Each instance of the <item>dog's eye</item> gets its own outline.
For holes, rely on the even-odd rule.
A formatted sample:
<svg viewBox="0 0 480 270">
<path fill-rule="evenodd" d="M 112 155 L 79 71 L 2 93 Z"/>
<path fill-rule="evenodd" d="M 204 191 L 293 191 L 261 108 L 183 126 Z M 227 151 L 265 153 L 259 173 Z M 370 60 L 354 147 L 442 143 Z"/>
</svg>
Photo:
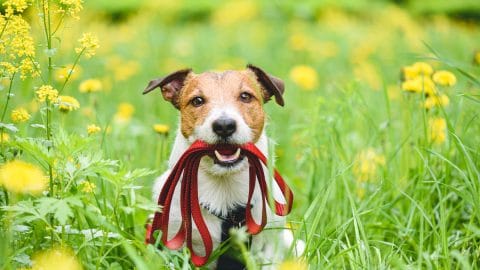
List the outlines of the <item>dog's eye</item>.
<svg viewBox="0 0 480 270">
<path fill-rule="evenodd" d="M 194 97 L 190 102 L 194 107 L 198 107 L 202 106 L 205 102 L 204 98 L 197 96 L 198 97 Z"/>
<path fill-rule="evenodd" d="M 242 92 L 239 97 L 242 102 L 247 103 L 251 102 L 251 101 L 253 97 L 250 93 L 246 92 Z"/>
</svg>

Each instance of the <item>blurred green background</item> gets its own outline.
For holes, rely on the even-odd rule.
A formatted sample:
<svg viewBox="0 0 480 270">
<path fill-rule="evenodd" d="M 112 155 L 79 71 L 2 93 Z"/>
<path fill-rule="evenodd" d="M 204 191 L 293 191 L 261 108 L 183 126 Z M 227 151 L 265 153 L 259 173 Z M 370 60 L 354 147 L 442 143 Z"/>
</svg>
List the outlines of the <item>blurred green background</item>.
<svg viewBox="0 0 480 270">
<path fill-rule="evenodd" d="M 276 165 L 295 191 L 295 208 L 289 218 L 299 237 L 307 242 L 306 262 L 314 269 L 335 268 L 360 269 L 399 268 L 478 269 L 480 240 L 477 185 L 480 154 L 480 127 L 478 118 L 480 27 L 480 1 L 468 0 L 444 1 L 433 0 L 415 1 L 332 1 L 168 1 L 123 1 L 86 1 L 79 19 L 66 19 L 54 38 L 54 87 L 63 85 L 67 67 L 74 63 L 77 41 L 83 31 L 98 35 L 100 47 L 91 59 L 81 58 L 63 94 L 73 96 L 80 102 L 80 108 L 67 114 L 53 115 L 55 128 L 90 140 L 91 152 L 102 152 L 106 158 L 120 161 L 127 169 L 144 168 L 154 169 L 159 174 L 166 169 L 166 160 L 178 123 L 178 112 L 162 98 L 159 90 L 143 97 L 142 92 L 149 81 L 188 66 L 198 73 L 208 70 L 243 69 L 249 62 L 286 81 L 285 107 L 281 108 L 272 102 L 265 104 L 269 117 L 268 133 L 275 142 Z M 427 110 L 422 106 L 425 96 L 408 93 L 401 88 L 402 68 L 420 61 L 426 62 L 436 70 L 447 70 L 456 75 L 457 84 L 440 90 L 449 98 L 449 106 Z M 11 137 L 40 137 L 45 132 L 30 125 L 43 122 L 34 99 L 34 89 L 42 84 L 38 79 L 16 80 L 10 108 L 26 107 L 33 117 L 26 123 L 18 125 L 20 131 Z M 127 268 L 140 265 L 138 256 L 148 261 L 151 257 L 125 249 L 110 257 L 95 258 L 96 266 L 107 268 L 122 257 Z M 23 16 L 30 22 L 37 45 L 37 58 L 46 60 L 43 32 L 34 7 Z M 441 130 L 447 139 L 439 145 L 430 141 L 429 118 L 446 118 L 448 125 Z M 127 205 L 135 209 L 134 242 L 141 251 L 144 219 L 149 212 L 134 205 Z M 133 192 L 143 199 L 149 198 L 153 179 L 151 175 L 134 183 L 140 187 Z M 100 91 L 88 94 L 79 92 L 80 85 L 88 79 L 100 80 Z M 94 123 L 103 129 L 100 134 L 88 136 L 86 127 Z M 167 136 L 154 132 L 154 124 L 166 125 L 171 129 Z M 88 269 L 96 267 L 87 261 L 93 254 L 83 251 L 78 254 Z M 354 169 L 366 159 L 367 180 Z M 166 260 L 184 255 L 172 252 Z M 117 197 L 111 189 L 106 201 Z M 47 74 L 47 65 L 41 65 L 42 73 Z"/>
</svg>

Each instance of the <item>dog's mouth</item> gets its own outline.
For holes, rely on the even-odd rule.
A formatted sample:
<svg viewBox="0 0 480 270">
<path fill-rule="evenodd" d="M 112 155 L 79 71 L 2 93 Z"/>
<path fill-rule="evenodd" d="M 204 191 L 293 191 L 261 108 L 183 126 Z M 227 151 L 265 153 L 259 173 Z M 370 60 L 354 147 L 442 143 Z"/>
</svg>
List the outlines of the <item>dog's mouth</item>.
<svg viewBox="0 0 480 270">
<path fill-rule="evenodd" d="M 214 153 L 211 157 L 213 158 L 215 164 L 225 167 L 231 167 L 237 164 L 242 160 L 243 160 L 244 156 L 242 153 L 241 148 L 235 145 L 217 145 L 215 148 Z"/>
</svg>

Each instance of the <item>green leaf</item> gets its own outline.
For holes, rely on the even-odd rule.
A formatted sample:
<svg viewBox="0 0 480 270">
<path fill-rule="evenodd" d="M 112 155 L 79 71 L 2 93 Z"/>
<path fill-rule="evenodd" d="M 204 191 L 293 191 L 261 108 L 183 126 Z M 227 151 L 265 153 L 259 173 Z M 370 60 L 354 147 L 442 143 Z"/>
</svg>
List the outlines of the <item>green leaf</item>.
<svg viewBox="0 0 480 270">
<path fill-rule="evenodd" d="M 17 132 L 18 130 L 14 124 L 8 123 L 10 124 L 5 123 L 1 123 L 0 121 L 0 129 L 3 128 L 11 131 L 12 132 Z"/>
</svg>

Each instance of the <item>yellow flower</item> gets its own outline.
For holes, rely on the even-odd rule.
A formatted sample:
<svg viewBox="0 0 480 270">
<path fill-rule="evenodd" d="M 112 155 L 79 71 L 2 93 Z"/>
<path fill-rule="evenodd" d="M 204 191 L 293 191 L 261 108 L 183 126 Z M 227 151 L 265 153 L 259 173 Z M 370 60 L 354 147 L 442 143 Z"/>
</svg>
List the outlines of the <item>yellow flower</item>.
<svg viewBox="0 0 480 270">
<path fill-rule="evenodd" d="M 46 269 L 51 270 L 79 270 L 83 269 L 82 265 L 75 256 L 74 252 L 68 248 L 62 247 L 54 247 L 54 248 L 47 250 L 41 252 L 33 256 L 32 262 L 32 266 L 31 270 L 42 270 Z"/>
<path fill-rule="evenodd" d="M 293 67 L 293 68 L 290 72 L 290 77 L 294 83 L 295 83 L 305 90 L 313 90 L 318 84 L 318 76 L 316 71 L 312 67 L 304 65 L 300 65 Z"/>
<path fill-rule="evenodd" d="M 403 67 L 402 70 L 403 79 L 406 80 L 410 80 L 414 79 L 418 76 L 417 71 L 416 69 L 411 66 L 405 66 L 407 67 Z"/>
<path fill-rule="evenodd" d="M 100 80 L 96 79 L 89 79 L 82 82 L 79 87 L 79 91 L 83 93 L 88 93 L 101 91 L 102 89 L 102 83 Z"/>
<path fill-rule="evenodd" d="M 75 52 L 78 53 L 84 52 L 86 57 L 89 58 L 96 54 L 96 49 L 99 48 L 98 39 L 98 38 L 91 33 L 84 33 L 80 39 L 78 40 L 80 43 L 81 47 L 79 47 L 75 48 Z"/>
<path fill-rule="evenodd" d="M 11 118 L 14 123 L 18 123 L 25 122 L 29 120 L 31 116 L 30 115 L 25 108 L 18 108 L 14 110 L 13 110 L 11 114 Z"/>
<path fill-rule="evenodd" d="M 418 75 L 429 76 L 433 73 L 433 68 L 428 63 L 422 62 L 417 62 L 413 64 L 413 68 L 417 71 Z"/>
<path fill-rule="evenodd" d="M 452 86 L 456 84 L 456 78 L 454 74 L 448 71 L 447 71 L 441 70 L 443 71 L 438 71 L 433 74 L 433 81 L 439 85 L 444 86 Z"/>
<path fill-rule="evenodd" d="M 60 82 L 64 82 L 67 78 L 71 81 L 77 79 L 81 73 L 81 67 L 77 65 L 74 67 L 70 64 L 63 67 L 55 70 L 55 74 L 54 76 L 56 81 Z"/>
<path fill-rule="evenodd" d="M 95 184 L 87 181 L 85 181 L 80 184 L 80 190 L 85 193 L 91 193 L 95 190 L 96 186 Z"/>
<path fill-rule="evenodd" d="M 101 131 L 101 128 L 98 126 L 94 124 L 91 124 L 87 126 L 87 131 L 88 135 L 96 134 L 97 133 Z"/>
<path fill-rule="evenodd" d="M 55 102 L 57 100 L 58 96 L 58 91 L 55 89 L 50 85 L 43 85 L 39 87 L 40 88 L 36 91 L 37 99 L 38 101 L 42 102 L 47 100 L 51 102 Z"/>
<path fill-rule="evenodd" d="M 446 122 L 444 118 L 436 117 L 437 118 L 433 118 L 429 119 L 430 140 L 435 143 L 439 144 L 443 143 L 446 139 L 446 126 L 447 128 Z"/>
<path fill-rule="evenodd" d="M 433 69 L 428 63 L 422 62 L 417 62 L 413 64 L 414 65 L 404 67 L 402 70 L 404 80 L 408 80 L 415 79 L 418 77 L 428 77 L 433 73 Z"/>
<path fill-rule="evenodd" d="M 432 95 L 428 96 L 425 100 L 424 106 L 426 109 L 430 109 L 436 106 L 444 107 L 448 106 L 450 101 L 447 95 L 441 94 L 443 95 L 437 96 L 439 95 Z"/>
<path fill-rule="evenodd" d="M 423 93 L 423 92 L 428 95 L 432 95 L 436 93 L 436 90 L 434 82 L 429 78 L 427 77 L 416 77 L 416 78 L 404 81 L 402 84 L 402 88 L 403 90 L 408 92 Z"/>
<path fill-rule="evenodd" d="M 289 37 L 289 43 L 290 47 L 294 50 L 304 50 L 307 48 L 311 41 L 309 40 L 305 34 L 301 33 L 295 33 Z"/>
<path fill-rule="evenodd" d="M 215 10 L 212 16 L 213 23 L 219 26 L 231 26 L 243 22 L 249 21 L 253 19 L 258 13 L 259 8 L 257 1 L 247 0 L 241 1 L 223 1 Z"/>
<path fill-rule="evenodd" d="M 60 11 L 68 13 L 72 18 L 79 19 L 77 13 L 81 11 L 83 8 L 82 3 L 84 2 L 81 0 L 61 0 L 59 1 L 60 5 Z"/>
<path fill-rule="evenodd" d="M 80 105 L 78 101 L 73 97 L 69 96 L 59 96 L 57 102 L 58 106 L 60 111 L 64 112 L 68 112 L 79 109 Z"/>
<path fill-rule="evenodd" d="M 140 68 L 140 64 L 136 61 L 131 60 L 127 61 L 117 56 L 114 56 L 107 59 L 107 68 L 111 70 L 112 71 L 114 75 L 114 79 L 117 81 L 123 81 L 127 80 L 138 72 Z"/>
<path fill-rule="evenodd" d="M 383 155 L 379 154 L 372 148 L 367 148 L 359 153 L 355 158 L 353 168 L 353 172 L 358 182 L 365 182 L 370 180 L 374 180 L 376 176 L 378 165 L 382 166 L 385 165 L 385 158 Z"/>
<path fill-rule="evenodd" d="M 171 128 L 167 125 L 163 124 L 157 124 L 153 125 L 153 127 L 154 131 L 158 133 L 159 134 L 167 135 L 170 129 Z"/>
<path fill-rule="evenodd" d="M 304 262 L 299 260 L 288 260 L 283 262 L 278 266 L 277 270 L 306 270 L 308 269 L 308 265 Z"/>
<path fill-rule="evenodd" d="M 480 65 L 480 51 L 477 51 L 474 55 L 474 62 L 476 65 Z"/>
<path fill-rule="evenodd" d="M 22 13 L 28 6 L 28 4 L 26 0 L 8 0 L 1 4 L 5 7 L 6 17 L 10 17 L 9 16 L 14 14 L 15 13 Z"/>
<path fill-rule="evenodd" d="M 15 193 L 23 193 L 38 194 L 47 189 L 48 179 L 45 175 L 41 169 L 34 165 L 20 160 L 16 160 L 3 164 L 0 168 L 0 184 L 4 186 L 8 190 Z"/>
<path fill-rule="evenodd" d="M 117 111 L 114 117 L 115 121 L 119 123 L 126 123 L 130 121 L 133 114 L 135 110 L 134 106 L 129 103 L 120 103 L 118 106 Z"/>
<path fill-rule="evenodd" d="M 23 11 L 27 4 L 21 0 L 11 0 L 4 3 L 6 16 L 0 16 L 1 35 L 0 40 L 0 53 L 2 62 L 0 62 L 0 74 L 4 77 L 11 77 L 15 72 L 19 72 L 21 79 L 25 79 L 29 75 L 36 78 L 40 73 L 39 64 L 35 60 L 35 44 L 30 32 L 30 26 L 28 22 L 24 20 L 21 14 L 16 15 L 12 13 L 19 11 Z"/>
<path fill-rule="evenodd" d="M 9 134 L 4 132 L 3 132 L 1 133 L 0 134 L 0 143 L 8 142 L 10 138 Z"/>
</svg>

